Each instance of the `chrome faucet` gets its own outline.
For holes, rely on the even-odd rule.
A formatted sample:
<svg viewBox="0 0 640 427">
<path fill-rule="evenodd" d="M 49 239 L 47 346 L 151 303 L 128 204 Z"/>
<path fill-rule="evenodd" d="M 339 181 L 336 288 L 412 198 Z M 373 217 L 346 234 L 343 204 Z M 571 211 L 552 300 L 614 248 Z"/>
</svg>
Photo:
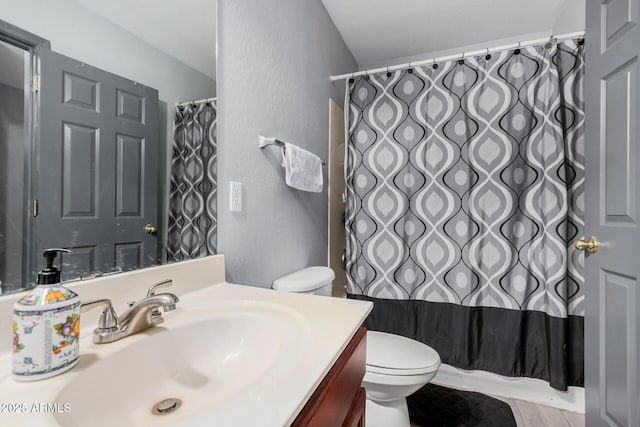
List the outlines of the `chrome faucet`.
<svg viewBox="0 0 640 427">
<path fill-rule="evenodd" d="M 120 316 L 116 315 L 110 300 L 106 299 L 94 300 L 81 304 L 81 313 L 96 307 L 102 307 L 103 311 L 99 319 L 98 325 L 93 334 L 93 342 L 99 344 L 112 342 L 157 325 L 164 320 L 159 310 L 160 306 L 164 312 L 174 310 L 179 299 L 176 295 L 169 293 L 156 294 L 156 288 L 171 286 L 172 280 L 166 280 L 153 285 L 148 291 L 147 297 L 137 302 L 129 302 L 129 309 Z"/>
</svg>

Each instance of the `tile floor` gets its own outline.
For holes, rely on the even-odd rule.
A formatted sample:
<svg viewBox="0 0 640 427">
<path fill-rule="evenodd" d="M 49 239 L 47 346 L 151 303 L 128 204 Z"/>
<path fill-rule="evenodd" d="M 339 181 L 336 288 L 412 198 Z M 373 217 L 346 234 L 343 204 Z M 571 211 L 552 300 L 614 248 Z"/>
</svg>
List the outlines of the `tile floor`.
<svg viewBox="0 0 640 427">
<path fill-rule="evenodd" d="M 584 415 L 538 404 L 512 399 L 498 398 L 510 405 L 517 423 L 517 427 L 585 427 L 585 422 Z"/>
</svg>

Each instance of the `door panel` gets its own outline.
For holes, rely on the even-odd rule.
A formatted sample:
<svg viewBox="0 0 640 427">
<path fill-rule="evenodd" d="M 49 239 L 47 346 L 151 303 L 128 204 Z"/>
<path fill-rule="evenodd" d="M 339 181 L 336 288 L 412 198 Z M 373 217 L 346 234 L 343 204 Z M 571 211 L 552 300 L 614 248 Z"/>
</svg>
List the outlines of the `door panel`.
<svg viewBox="0 0 640 427">
<path fill-rule="evenodd" d="M 119 89 L 116 91 L 117 101 L 117 118 L 129 120 L 136 123 L 145 124 L 145 101 L 144 97 L 137 94 L 131 93 Z"/>
<path fill-rule="evenodd" d="M 604 25 L 601 32 L 601 43 L 603 51 L 612 46 L 637 24 L 638 6 L 636 0 L 610 0 L 608 1 L 599 2 L 601 19 Z"/>
<path fill-rule="evenodd" d="M 97 100 L 98 90 L 98 82 L 88 79 L 63 71 L 63 86 L 64 96 L 63 103 L 65 104 L 72 105 L 92 111 L 98 112 L 98 104 Z"/>
<path fill-rule="evenodd" d="M 602 79 L 603 117 L 603 129 L 606 141 L 604 145 L 605 175 L 604 188 L 606 220 L 612 222 L 635 222 L 635 201 L 637 192 L 635 170 L 635 146 L 636 136 L 631 118 L 636 117 L 637 111 L 635 97 L 630 95 L 636 91 L 637 85 L 637 60 L 635 58 Z"/>
<path fill-rule="evenodd" d="M 144 263 L 143 254 L 143 250 L 142 243 L 138 242 L 134 242 L 130 243 L 122 242 L 124 243 L 117 243 L 115 246 L 116 265 L 133 266 L 139 266 Z"/>
<path fill-rule="evenodd" d="M 62 170 L 63 178 L 61 190 L 62 194 L 62 201 L 61 218 L 66 219 L 71 219 L 75 217 L 95 217 L 97 212 L 97 203 L 98 197 L 97 192 L 98 180 L 96 175 L 99 149 L 99 129 L 67 122 L 62 122 L 62 149 L 63 153 L 62 164 Z M 81 176 L 84 179 L 76 179 Z"/>
<path fill-rule="evenodd" d="M 640 96 L 638 81 L 638 57 L 640 53 L 640 30 L 637 25 L 639 0 L 587 0 L 585 99 L 586 122 L 585 159 L 585 228 L 588 238 L 593 234 L 601 242 L 597 253 L 588 254 L 585 261 L 586 284 L 585 349 L 586 426 L 640 426 L 638 403 L 639 365 L 637 309 L 640 305 L 637 291 L 640 268 L 636 247 L 640 237 L 640 229 L 637 222 L 638 202 L 638 103 Z"/>
<path fill-rule="evenodd" d="M 41 107 L 38 194 L 40 212 L 36 220 L 39 253 L 46 247 L 65 247 L 73 250 L 72 254 L 63 256 L 63 278 L 68 279 L 96 273 L 131 269 L 157 264 L 156 236 L 143 231 L 146 224 L 158 225 L 157 198 L 158 166 L 157 127 L 158 94 L 155 90 L 48 50 L 42 50 L 41 55 L 41 89 L 39 94 Z"/>
<path fill-rule="evenodd" d="M 601 318 L 600 325 L 600 334 L 602 338 L 601 351 L 600 355 L 603 365 L 600 370 L 602 382 L 602 413 L 612 426 L 629 426 L 629 410 L 635 406 L 631 400 L 633 395 L 632 380 L 626 375 L 629 370 L 628 363 L 634 359 L 630 346 L 636 341 L 633 337 L 636 328 L 634 307 L 636 303 L 635 290 L 637 283 L 636 279 L 611 272 L 603 271 L 601 276 L 599 293 Z"/>
<path fill-rule="evenodd" d="M 116 217 L 139 217 L 143 215 L 144 191 L 144 182 L 142 178 L 144 174 L 145 158 L 145 140 L 138 137 L 119 134 L 116 135 L 117 147 L 117 161 L 116 172 L 117 176 L 116 199 Z"/>
</svg>

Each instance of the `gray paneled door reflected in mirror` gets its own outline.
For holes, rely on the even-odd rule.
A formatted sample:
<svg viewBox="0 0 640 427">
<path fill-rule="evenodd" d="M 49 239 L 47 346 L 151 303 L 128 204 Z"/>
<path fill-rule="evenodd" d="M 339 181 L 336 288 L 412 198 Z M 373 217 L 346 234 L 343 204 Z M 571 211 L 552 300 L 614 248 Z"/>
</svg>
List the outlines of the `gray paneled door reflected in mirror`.
<svg viewBox="0 0 640 427">
<path fill-rule="evenodd" d="M 72 251 L 62 257 L 64 280 L 112 271 L 125 271 L 158 264 L 157 233 L 146 233 L 145 224 L 158 224 L 157 188 L 158 174 L 158 91 L 43 48 L 40 53 L 41 71 L 40 103 L 41 109 L 39 132 L 40 148 L 38 174 L 38 210 L 35 222 L 37 237 L 37 254 L 50 247 L 64 247 Z"/>
<path fill-rule="evenodd" d="M 0 195 L 6 208 L 0 219 L 1 240 L 0 277 L 5 292 L 29 279 L 28 262 L 23 262 L 23 253 L 30 253 L 40 270 L 43 265 L 38 256 L 48 247 L 62 247 L 72 250 L 71 254 L 63 258 L 63 280 L 115 271 L 124 271 L 158 264 L 157 233 L 147 233 L 145 225 L 158 223 L 158 91 L 43 48 L 38 48 L 36 54 L 40 64 L 39 81 L 33 91 L 39 95 L 38 122 L 33 132 L 37 147 L 30 163 L 25 153 L 25 110 L 34 107 L 24 100 L 30 78 L 25 78 L 29 59 L 27 51 L 3 41 L 0 52 L 6 72 L 2 76 L 0 106 L 3 135 L 2 176 Z M 23 190 L 28 184 L 29 176 L 34 177 L 33 198 L 25 203 Z M 23 238 L 24 230 L 31 227 L 35 230 L 33 243 Z"/>
<path fill-rule="evenodd" d="M 195 0 L 187 6 L 166 1 L 149 11 L 144 0 L 114 0 L 108 1 L 61 0 L 54 5 L 33 0 L 5 4 L 0 25 L 0 104 L 0 295 L 32 287 L 41 264 L 44 247 L 66 247 L 73 252 L 63 258 L 63 281 L 160 264 L 166 262 L 208 255 L 216 245 L 217 207 L 215 174 L 217 109 L 215 102 L 215 1 Z M 199 186 L 193 156 L 202 156 L 213 179 Z M 207 222 L 190 214 L 205 199 Z M 197 138 L 208 136 L 206 153 L 199 153 Z M 167 249 L 169 230 L 172 243 L 182 251 L 179 257 Z M 195 222 L 208 224 L 207 229 L 193 233 Z M 194 238 L 207 235 L 206 251 Z M 191 192 L 192 187 L 204 187 L 206 191 Z M 35 16 L 30 12 L 37 6 L 40 12 Z M 59 19 L 48 19 L 54 12 Z"/>
</svg>

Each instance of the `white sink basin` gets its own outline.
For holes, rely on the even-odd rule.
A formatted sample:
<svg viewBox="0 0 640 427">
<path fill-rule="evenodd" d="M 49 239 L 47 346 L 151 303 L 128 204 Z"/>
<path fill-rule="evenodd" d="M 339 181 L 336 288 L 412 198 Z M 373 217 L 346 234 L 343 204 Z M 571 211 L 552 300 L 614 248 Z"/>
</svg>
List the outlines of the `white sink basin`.
<svg viewBox="0 0 640 427">
<path fill-rule="evenodd" d="M 131 337 L 104 346 L 120 346 L 108 355 L 85 354 L 76 368 L 79 374 L 60 391 L 55 401 L 71 403 L 73 411 L 55 414 L 56 421 L 65 426 L 79 426 L 232 425 L 247 398 L 261 399 L 278 387 L 278 371 L 290 367 L 301 354 L 295 349 L 305 348 L 305 320 L 300 314 L 289 308 L 270 303 L 251 301 L 236 301 L 229 304 L 200 306 L 192 305 L 187 309 L 177 309 L 163 324 L 142 333 L 140 337 Z M 181 406 L 167 414 L 158 415 L 151 412 L 154 404 L 168 398 L 180 398 Z M 216 421 L 212 423 L 212 412 Z"/>
<path fill-rule="evenodd" d="M 15 381 L 11 375 L 11 353 L 0 354 L 0 402 L 7 403 L 14 412 L 0 413 L 0 427 L 40 426 L 44 427 L 73 426 L 145 426 L 281 427 L 290 425 L 295 419 L 369 312 L 372 304 L 367 302 L 282 292 L 221 282 L 184 294 L 177 293 L 181 300 L 176 310 L 165 314 L 165 322 L 158 326 L 109 344 L 92 344 L 91 330 L 97 322 L 97 315 L 84 317 L 80 340 L 80 361 L 73 369 L 42 381 L 25 382 Z M 152 415 L 154 404 L 169 398 L 181 399 L 181 406 L 169 414 Z M 127 299 L 118 297 L 116 307 L 122 307 Z M 192 265 L 188 262 L 178 263 L 179 267 Z M 132 294 L 142 294 L 145 289 L 139 289 Z"/>
</svg>

